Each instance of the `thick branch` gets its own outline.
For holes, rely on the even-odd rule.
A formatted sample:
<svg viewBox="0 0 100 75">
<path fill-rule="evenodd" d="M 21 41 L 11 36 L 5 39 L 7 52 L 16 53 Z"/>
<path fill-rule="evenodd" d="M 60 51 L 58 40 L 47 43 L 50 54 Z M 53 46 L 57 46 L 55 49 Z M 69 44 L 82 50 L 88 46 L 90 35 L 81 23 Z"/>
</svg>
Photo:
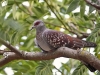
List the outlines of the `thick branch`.
<svg viewBox="0 0 100 75">
<path fill-rule="evenodd" d="M 0 67 L 4 65 L 13 60 L 17 60 L 21 59 L 26 60 L 35 60 L 33 61 L 38 60 L 47 60 L 54 59 L 60 57 L 64 57 L 76 59 L 81 60 L 88 63 L 100 71 L 100 60 L 99 60 L 94 56 L 88 52 L 87 51 L 75 50 L 70 49 L 65 47 L 61 47 L 63 48 L 60 48 L 54 52 L 48 53 L 38 52 L 34 53 L 36 52 L 26 52 L 22 53 L 24 54 L 24 57 L 18 55 L 13 52 L 8 52 L 7 55 L 8 53 L 8 57 L 6 58 L 1 59 L 0 62 Z"/>
</svg>

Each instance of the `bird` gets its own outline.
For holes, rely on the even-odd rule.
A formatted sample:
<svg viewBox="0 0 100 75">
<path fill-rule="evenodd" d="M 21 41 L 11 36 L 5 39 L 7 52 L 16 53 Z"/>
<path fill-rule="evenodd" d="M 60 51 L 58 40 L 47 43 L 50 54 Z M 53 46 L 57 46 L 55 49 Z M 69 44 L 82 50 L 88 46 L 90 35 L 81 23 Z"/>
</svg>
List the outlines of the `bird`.
<svg viewBox="0 0 100 75">
<path fill-rule="evenodd" d="M 51 52 L 56 50 L 61 47 L 66 47 L 77 50 L 77 49 L 87 47 L 96 47 L 97 46 L 96 43 L 86 41 L 73 37 L 66 34 L 62 32 L 46 28 L 45 23 L 41 20 L 35 20 L 32 25 L 31 30 L 35 28 L 36 30 L 36 37 L 35 41 L 36 45 L 38 45 L 39 48 L 44 52 Z M 93 72 L 97 70 L 92 66 L 89 64 L 85 62 L 84 66 L 85 65 L 91 72 Z"/>
</svg>

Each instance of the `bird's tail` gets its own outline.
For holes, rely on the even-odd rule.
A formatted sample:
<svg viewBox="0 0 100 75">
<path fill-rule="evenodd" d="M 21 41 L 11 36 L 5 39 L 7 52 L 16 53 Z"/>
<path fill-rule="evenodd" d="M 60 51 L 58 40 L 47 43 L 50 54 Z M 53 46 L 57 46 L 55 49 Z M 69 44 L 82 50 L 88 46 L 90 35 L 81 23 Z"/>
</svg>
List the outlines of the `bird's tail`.
<svg viewBox="0 0 100 75">
<path fill-rule="evenodd" d="M 96 47 L 97 46 L 96 43 L 90 42 L 85 41 L 85 47 Z"/>
</svg>

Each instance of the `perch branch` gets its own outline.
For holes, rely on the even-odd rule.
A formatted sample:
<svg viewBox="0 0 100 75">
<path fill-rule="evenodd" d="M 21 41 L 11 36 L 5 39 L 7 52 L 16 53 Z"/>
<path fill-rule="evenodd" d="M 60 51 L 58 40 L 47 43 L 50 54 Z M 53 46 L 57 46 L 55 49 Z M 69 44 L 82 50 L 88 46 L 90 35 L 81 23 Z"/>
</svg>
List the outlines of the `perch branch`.
<svg viewBox="0 0 100 75">
<path fill-rule="evenodd" d="M 12 52 L 7 52 L 7 57 L 5 58 L 0 59 L 0 67 L 14 60 L 21 60 L 19 59 L 28 60 L 35 60 L 33 61 L 40 60 L 47 60 L 54 59 L 60 57 L 73 58 L 74 59 L 81 60 L 88 63 L 94 67 L 98 70 L 100 71 L 100 60 L 98 59 L 94 56 L 88 52 L 87 51 L 75 50 L 69 48 L 63 47 L 59 48 L 59 49 L 55 51 L 50 53 L 36 52 L 37 53 L 33 52 L 25 52 L 23 53 L 24 57 L 20 56 L 16 53 Z"/>
</svg>

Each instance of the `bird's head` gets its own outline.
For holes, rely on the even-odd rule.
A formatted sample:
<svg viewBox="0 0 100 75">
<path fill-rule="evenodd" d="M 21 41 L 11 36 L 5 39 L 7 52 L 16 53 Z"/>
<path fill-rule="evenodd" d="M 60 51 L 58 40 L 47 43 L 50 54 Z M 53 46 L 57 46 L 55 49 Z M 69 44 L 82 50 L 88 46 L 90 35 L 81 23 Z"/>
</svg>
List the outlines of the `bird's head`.
<svg viewBox="0 0 100 75">
<path fill-rule="evenodd" d="M 34 28 L 38 29 L 37 28 L 45 27 L 44 24 L 45 23 L 41 20 L 37 20 L 33 22 L 33 26 L 32 26 L 31 30 Z"/>
</svg>

